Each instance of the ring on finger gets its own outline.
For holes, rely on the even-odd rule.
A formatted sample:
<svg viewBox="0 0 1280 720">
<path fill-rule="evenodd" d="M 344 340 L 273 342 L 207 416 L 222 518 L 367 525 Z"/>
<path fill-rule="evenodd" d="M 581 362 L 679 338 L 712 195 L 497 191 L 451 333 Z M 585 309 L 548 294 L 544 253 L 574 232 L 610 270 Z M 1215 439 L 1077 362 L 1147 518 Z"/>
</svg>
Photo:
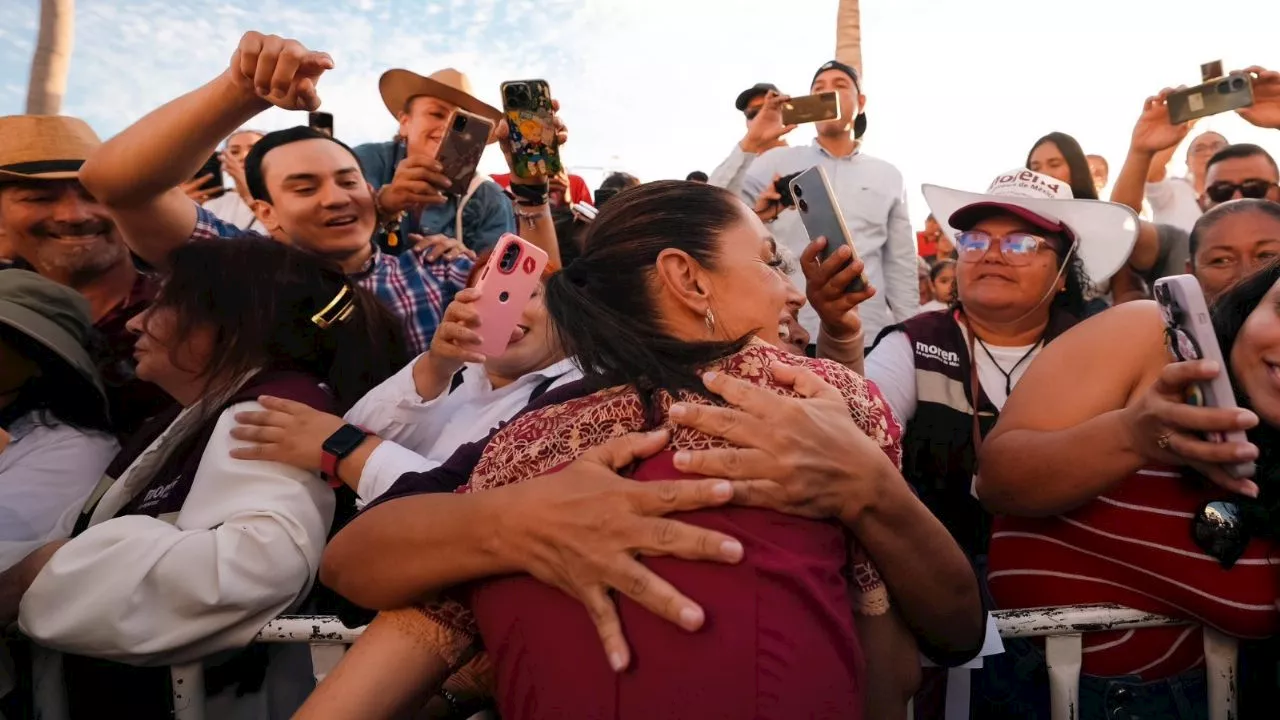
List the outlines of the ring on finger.
<svg viewBox="0 0 1280 720">
<path fill-rule="evenodd" d="M 1160 435 L 1157 439 L 1157 446 L 1163 450 L 1169 450 L 1172 433 L 1167 432 Z"/>
</svg>

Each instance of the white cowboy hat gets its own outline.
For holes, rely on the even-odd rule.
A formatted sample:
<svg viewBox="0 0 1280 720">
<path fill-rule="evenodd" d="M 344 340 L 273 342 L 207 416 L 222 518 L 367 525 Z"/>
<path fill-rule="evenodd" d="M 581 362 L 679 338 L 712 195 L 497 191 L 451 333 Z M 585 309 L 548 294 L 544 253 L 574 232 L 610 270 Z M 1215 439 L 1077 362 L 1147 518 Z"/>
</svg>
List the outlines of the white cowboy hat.
<svg viewBox="0 0 1280 720">
<path fill-rule="evenodd" d="M 1065 232 L 1073 242 L 1091 281 L 1097 283 L 1105 281 L 1126 265 L 1138 235 L 1138 217 L 1130 208 L 1119 204 L 1096 200 L 1074 199 L 1069 184 L 1023 168 L 1002 173 L 992 182 L 986 193 L 969 192 L 926 184 L 921 187 L 927 203 L 944 231 L 954 242 L 956 232 L 971 229 L 975 223 L 996 212 L 1010 213 L 1048 232 Z"/>
</svg>

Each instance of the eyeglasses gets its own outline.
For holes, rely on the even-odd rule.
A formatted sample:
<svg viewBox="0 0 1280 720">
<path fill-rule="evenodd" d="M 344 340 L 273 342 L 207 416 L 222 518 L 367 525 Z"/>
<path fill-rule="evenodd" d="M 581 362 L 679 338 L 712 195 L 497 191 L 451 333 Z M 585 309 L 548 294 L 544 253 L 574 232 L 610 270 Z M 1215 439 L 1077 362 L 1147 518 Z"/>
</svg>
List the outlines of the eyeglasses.
<svg viewBox="0 0 1280 720">
<path fill-rule="evenodd" d="M 1218 560 L 1224 569 L 1231 569 L 1243 554 L 1250 540 L 1240 508 L 1236 503 L 1228 501 L 1212 501 L 1204 504 L 1194 517 L 1192 524 L 1192 538 L 1196 545 L 1208 555 Z"/>
<path fill-rule="evenodd" d="M 1205 188 L 1205 194 L 1216 203 L 1223 203 L 1232 200 L 1238 191 L 1243 198 L 1254 199 L 1265 199 L 1271 188 L 1278 187 L 1276 183 L 1260 179 L 1250 179 L 1239 183 L 1232 183 L 1223 181 L 1215 183 Z"/>
<path fill-rule="evenodd" d="M 962 262 L 975 263 L 981 261 L 989 250 L 993 242 L 998 241 L 1000 254 L 1010 266 L 1023 266 L 1029 264 L 1041 247 L 1055 248 L 1051 242 L 1042 237 L 1027 232 L 1013 232 L 997 239 L 983 231 L 972 230 L 960 233 L 956 236 L 956 246 L 959 258 Z"/>
</svg>

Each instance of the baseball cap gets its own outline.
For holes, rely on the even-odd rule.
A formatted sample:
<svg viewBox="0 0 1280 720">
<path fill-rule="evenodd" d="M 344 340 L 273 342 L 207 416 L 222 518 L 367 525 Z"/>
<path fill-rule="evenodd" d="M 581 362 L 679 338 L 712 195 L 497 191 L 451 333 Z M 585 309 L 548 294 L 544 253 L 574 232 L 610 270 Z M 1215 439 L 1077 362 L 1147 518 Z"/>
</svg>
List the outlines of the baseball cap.
<svg viewBox="0 0 1280 720">
<path fill-rule="evenodd" d="M 736 109 L 740 112 L 744 111 L 750 101 L 759 96 L 764 95 L 770 92 L 780 93 L 779 89 L 773 84 L 769 83 L 758 83 L 741 92 L 737 97 L 735 104 Z"/>
<path fill-rule="evenodd" d="M 858 92 L 862 93 L 860 78 L 856 69 L 849 65 L 838 60 L 829 60 L 817 69 L 811 81 L 811 86 L 821 74 L 831 70 L 837 70 L 846 74 L 852 79 Z M 854 138 L 860 138 L 865 133 L 867 122 L 866 114 L 862 111 L 854 120 Z"/>
</svg>

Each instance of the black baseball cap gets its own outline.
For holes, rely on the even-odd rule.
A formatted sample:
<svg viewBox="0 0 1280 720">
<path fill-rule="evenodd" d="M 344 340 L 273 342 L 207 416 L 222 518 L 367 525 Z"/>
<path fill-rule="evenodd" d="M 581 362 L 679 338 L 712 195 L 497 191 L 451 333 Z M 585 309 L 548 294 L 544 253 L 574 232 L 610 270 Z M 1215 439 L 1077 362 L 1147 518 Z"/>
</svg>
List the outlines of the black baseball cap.
<svg viewBox="0 0 1280 720">
<path fill-rule="evenodd" d="M 838 60 L 830 60 L 822 65 L 815 73 L 811 82 L 811 86 L 821 74 L 831 70 L 837 70 L 846 74 L 852 79 L 859 93 L 861 93 L 861 82 L 857 70 L 851 66 Z M 865 133 L 867 122 L 866 113 L 860 113 L 854 120 L 854 137 L 859 138 Z"/>
<path fill-rule="evenodd" d="M 759 96 L 764 95 L 770 92 L 780 93 L 779 89 L 773 84 L 769 83 L 758 83 L 741 92 L 737 97 L 735 104 L 736 109 L 741 112 L 745 110 L 750 101 Z"/>
</svg>

